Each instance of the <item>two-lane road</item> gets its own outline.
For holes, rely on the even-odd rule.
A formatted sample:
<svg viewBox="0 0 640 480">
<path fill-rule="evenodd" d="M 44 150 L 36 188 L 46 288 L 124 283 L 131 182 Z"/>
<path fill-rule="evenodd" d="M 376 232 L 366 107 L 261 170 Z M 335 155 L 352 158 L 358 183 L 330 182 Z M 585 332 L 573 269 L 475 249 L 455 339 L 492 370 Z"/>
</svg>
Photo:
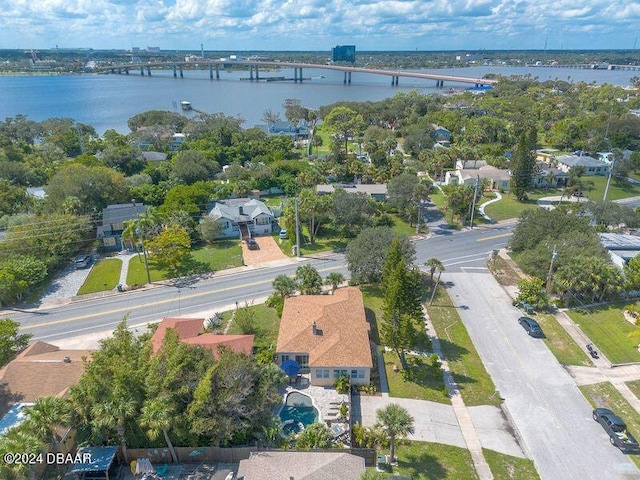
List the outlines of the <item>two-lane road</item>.
<svg viewBox="0 0 640 480">
<path fill-rule="evenodd" d="M 271 282 L 279 274 L 293 275 L 300 261 L 293 260 L 285 264 L 266 268 L 247 267 L 233 273 L 220 272 L 213 276 L 179 288 L 174 286 L 160 285 L 141 290 L 115 294 L 109 293 L 103 297 L 34 309 L 6 311 L 2 314 L 20 322 L 22 330 L 33 334 L 35 339 L 52 341 L 112 329 L 127 315 L 129 325 L 139 325 L 157 321 L 166 316 L 178 316 L 206 311 L 213 312 L 232 305 L 266 298 L 272 291 Z M 499 226 L 485 227 L 460 232 L 450 231 L 435 233 L 429 238 L 416 240 L 416 262 L 419 266 L 427 259 L 433 257 L 440 259 L 448 271 L 458 271 L 461 266 L 472 268 L 482 268 L 490 251 L 507 243 L 513 224 Z M 324 276 L 333 271 L 348 275 L 344 254 L 335 254 L 303 258 L 300 262 L 309 262 Z"/>
</svg>

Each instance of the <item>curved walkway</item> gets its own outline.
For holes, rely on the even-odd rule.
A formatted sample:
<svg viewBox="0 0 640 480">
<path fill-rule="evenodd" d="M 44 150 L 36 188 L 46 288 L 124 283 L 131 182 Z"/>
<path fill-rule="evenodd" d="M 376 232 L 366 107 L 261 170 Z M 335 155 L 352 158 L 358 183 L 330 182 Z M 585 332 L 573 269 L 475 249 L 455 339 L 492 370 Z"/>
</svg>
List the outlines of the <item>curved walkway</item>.
<svg viewBox="0 0 640 480">
<path fill-rule="evenodd" d="M 547 209 L 547 210 L 551 210 L 555 209 L 558 204 L 563 201 L 572 202 L 580 202 L 580 197 L 561 195 L 559 196 L 553 196 L 545 197 L 538 199 L 536 203 L 539 207 Z"/>
<path fill-rule="evenodd" d="M 478 210 L 481 215 L 489 222 L 493 222 L 493 218 L 492 220 L 485 212 L 485 208 L 486 206 L 499 201 L 502 200 L 502 196 L 499 192 L 495 192 L 496 198 L 493 199 L 486 202 L 479 206 Z"/>
</svg>

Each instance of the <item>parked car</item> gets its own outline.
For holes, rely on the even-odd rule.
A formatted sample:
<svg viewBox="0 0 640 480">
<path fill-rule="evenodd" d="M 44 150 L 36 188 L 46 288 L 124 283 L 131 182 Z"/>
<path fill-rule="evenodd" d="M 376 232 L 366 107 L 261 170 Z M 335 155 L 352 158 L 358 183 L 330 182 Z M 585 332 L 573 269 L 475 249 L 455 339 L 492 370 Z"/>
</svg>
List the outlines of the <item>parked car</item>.
<svg viewBox="0 0 640 480">
<path fill-rule="evenodd" d="M 514 301 L 513 305 L 521 309 L 526 313 L 529 314 L 533 314 L 534 312 L 534 307 L 530 304 L 526 302 L 522 301 L 518 302 Z"/>
<path fill-rule="evenodd" d="M 520 317 L 518 321 L 529 335 L 536 338 L 543 338 L 544 335 L 540 326 L 535 320 L 528 317 Z"/>
<path fill-rule="evenodd" d="M 248 249 L 253 250 L 259 249 L 259 246 L 255 239 L 251 238 L 250 238 L 246 240 L 246 242 Z"/>
<path fill-rule="evenodd" d="M 610 410 L 606 408 L 597 408 L 593 410 L 593 419 L 601 425 L 609 436 L 611 444 L 617 447 L 624 452 L 635 452 L 639 451 L 639 445 L 637 441 L 627 429 L 625 422 L 620 417 L 616 415 Z"/>
<path fill-rule="evenodd" d="M 75 268 L 77 269 L 81 269 L 88 268 L 91 264 L 93 260 L 93 256 L 90 254 L 86 254 L 84 255 L 78 256 L 75 261 Z"/>
<path fill-rule="evenodd" d="M 279 239 L 288 239 L 288 232 L 286 228 L 282 228 L 279 233 Z"/>
</svg>

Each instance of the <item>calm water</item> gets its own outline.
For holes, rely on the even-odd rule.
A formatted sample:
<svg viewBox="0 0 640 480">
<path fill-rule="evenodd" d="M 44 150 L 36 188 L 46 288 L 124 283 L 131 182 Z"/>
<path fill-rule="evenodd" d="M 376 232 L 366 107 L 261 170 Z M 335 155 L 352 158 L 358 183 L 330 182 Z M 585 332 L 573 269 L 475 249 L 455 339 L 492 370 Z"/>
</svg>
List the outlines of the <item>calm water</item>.
<svg viewBox="0 0 640 480">
<path fill-rule="evenodd" d="M 220 80 L 210 80 L 208 71 L 184 71 L 185 78 L 173 78 L 173 71 L 153 72 L 151 78 L 134 72 L 128 75 L 18 76 L 0 76 L 0 118 L 13 117 L 20 113 L 37 122 L 52 117 L 69 117 L 93 126 L 101 134 L 112 128 L 122 133 L 128 133 L 127 120 L 138 113 L 154 109 L 180 112 L 179 102 L 188 99 L 196 109 L 211 113 L 219 112 L 244 118 L 246 128 L 261 123 L 261 117 L 267 109 L 283 113 L 282 104 L 286 98 L 298 98 L 305 107 L 316 108 L 341 100 L 364 101 L 376 101 L 393 96 L 397 92 L 417 90 L 423 93 L 435 93 L 443 91 L 436 88 L 434 81 L 401 78 L 397 87 L 390 86 L 390 77 L 352 73 L 352 85 L 343 85 L 343 73 L 326 70 L 304 69 L 305 82 L 252 82 L 240 80 L 248 77 L 248 72 L 220 72 Z M 552 79 L 628 85 L 632 76 L 640 76 L 640 72 L 514 67 L 475 67 L 423 71 L 428 72 L 478 77 L 488 73 L 507 75 L 519 75 L 530 74 L 542 81 Z M 261 72 L 260 76 L 293 76 L 292 68 L 279 71 Z M 445 88 L 465 89 L 468 85 L 445 83 Z"/>
</svg>

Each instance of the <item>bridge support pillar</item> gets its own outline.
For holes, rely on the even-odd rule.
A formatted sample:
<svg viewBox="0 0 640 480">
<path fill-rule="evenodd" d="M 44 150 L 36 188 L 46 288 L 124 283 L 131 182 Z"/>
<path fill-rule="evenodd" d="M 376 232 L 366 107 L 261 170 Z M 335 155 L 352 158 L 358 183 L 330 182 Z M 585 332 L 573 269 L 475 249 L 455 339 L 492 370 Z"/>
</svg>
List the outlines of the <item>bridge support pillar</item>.
<svg viewBox="0 0 640 480">
<path fill-rule="evenodd" d="M 343 84 L 346 84 L 347 82 L 347 72 L 344 72 Z"/>
<path fill-rule="evenodd" d="M 394 86 L 398 86 L 399 80 L 399 76 L 395 76 L 395 75 L 391 77 L 391 85 Z"/>
<path fill-rule="evenodd" d="M 121 69 L 118 69 L 118 74 L 121 74 Z M 113 73 L 113 68 L 112 71 Z"/>
<path fill-rule="evenodd" d="M 299 78 L 301 84 L 303 81 L 303 70 L 301 66 L 299 69 Z"/>
<path fill-rule="evenodd" d="M 209 65 L 209 73 L 210 79 L 213 79 L 213 66 L 211 65 Z"/>
<path fill-rule="evenodd" d="M 173 65 L 173 74 L 174 78 L 177 78 L 177 69 L 176 65 Z"/>
<path fill-rule="evenodd" d="M 217 63 L 215 67 L 216 71 L 216 79 L 217 79 L 221 78 L 219 76 L 219 66 Z"/>
<path fill-rule="evenodd" d="M 346 72 L 348 73 L 347 78 L 347 83 L 350 84 L 351 84 L 351 72 Z"/>
<path fill-rule="evenodd" d="M 251 65 L 249 66 L 250 72 L 250 81 L 253 81 L 254 77 L 253 76 L 253 65 Z"/>
<path fill-rule="evenodd" d="M 182 78 L 184 78 L 183 70 L 182 66 L 179 66 L 179 71 L 181 79 Z"/>
<path fill-rule="evenodd" d="M 256 81 L 259 81 L 259 74 L 258 67 L 259 66 L 255 65 L 255 69 Z"/>
<path fill-rule="evenodd" d="M 140 71 L 141 76 L 144 76 L 144 68 L 142 67 L 141 66 Z"/>
<path fill-rule="evenodd" d="M 129 70 L 127 67 L 125 70 L 125 74 L 128 75 L 129 75 Z"/>
<path fill-rule="evenodd" d="M 294 67 L 294 83 L 297 83 L 298 79 L 297 75 L 298 71 L 298 68 L 296 67 Z"/>
<path fill-rule="evenodd" d="M 150 76 L 151 76 L 151 71 L 150 67 L 147 67 L 147 75 Z"/>
</svg>

